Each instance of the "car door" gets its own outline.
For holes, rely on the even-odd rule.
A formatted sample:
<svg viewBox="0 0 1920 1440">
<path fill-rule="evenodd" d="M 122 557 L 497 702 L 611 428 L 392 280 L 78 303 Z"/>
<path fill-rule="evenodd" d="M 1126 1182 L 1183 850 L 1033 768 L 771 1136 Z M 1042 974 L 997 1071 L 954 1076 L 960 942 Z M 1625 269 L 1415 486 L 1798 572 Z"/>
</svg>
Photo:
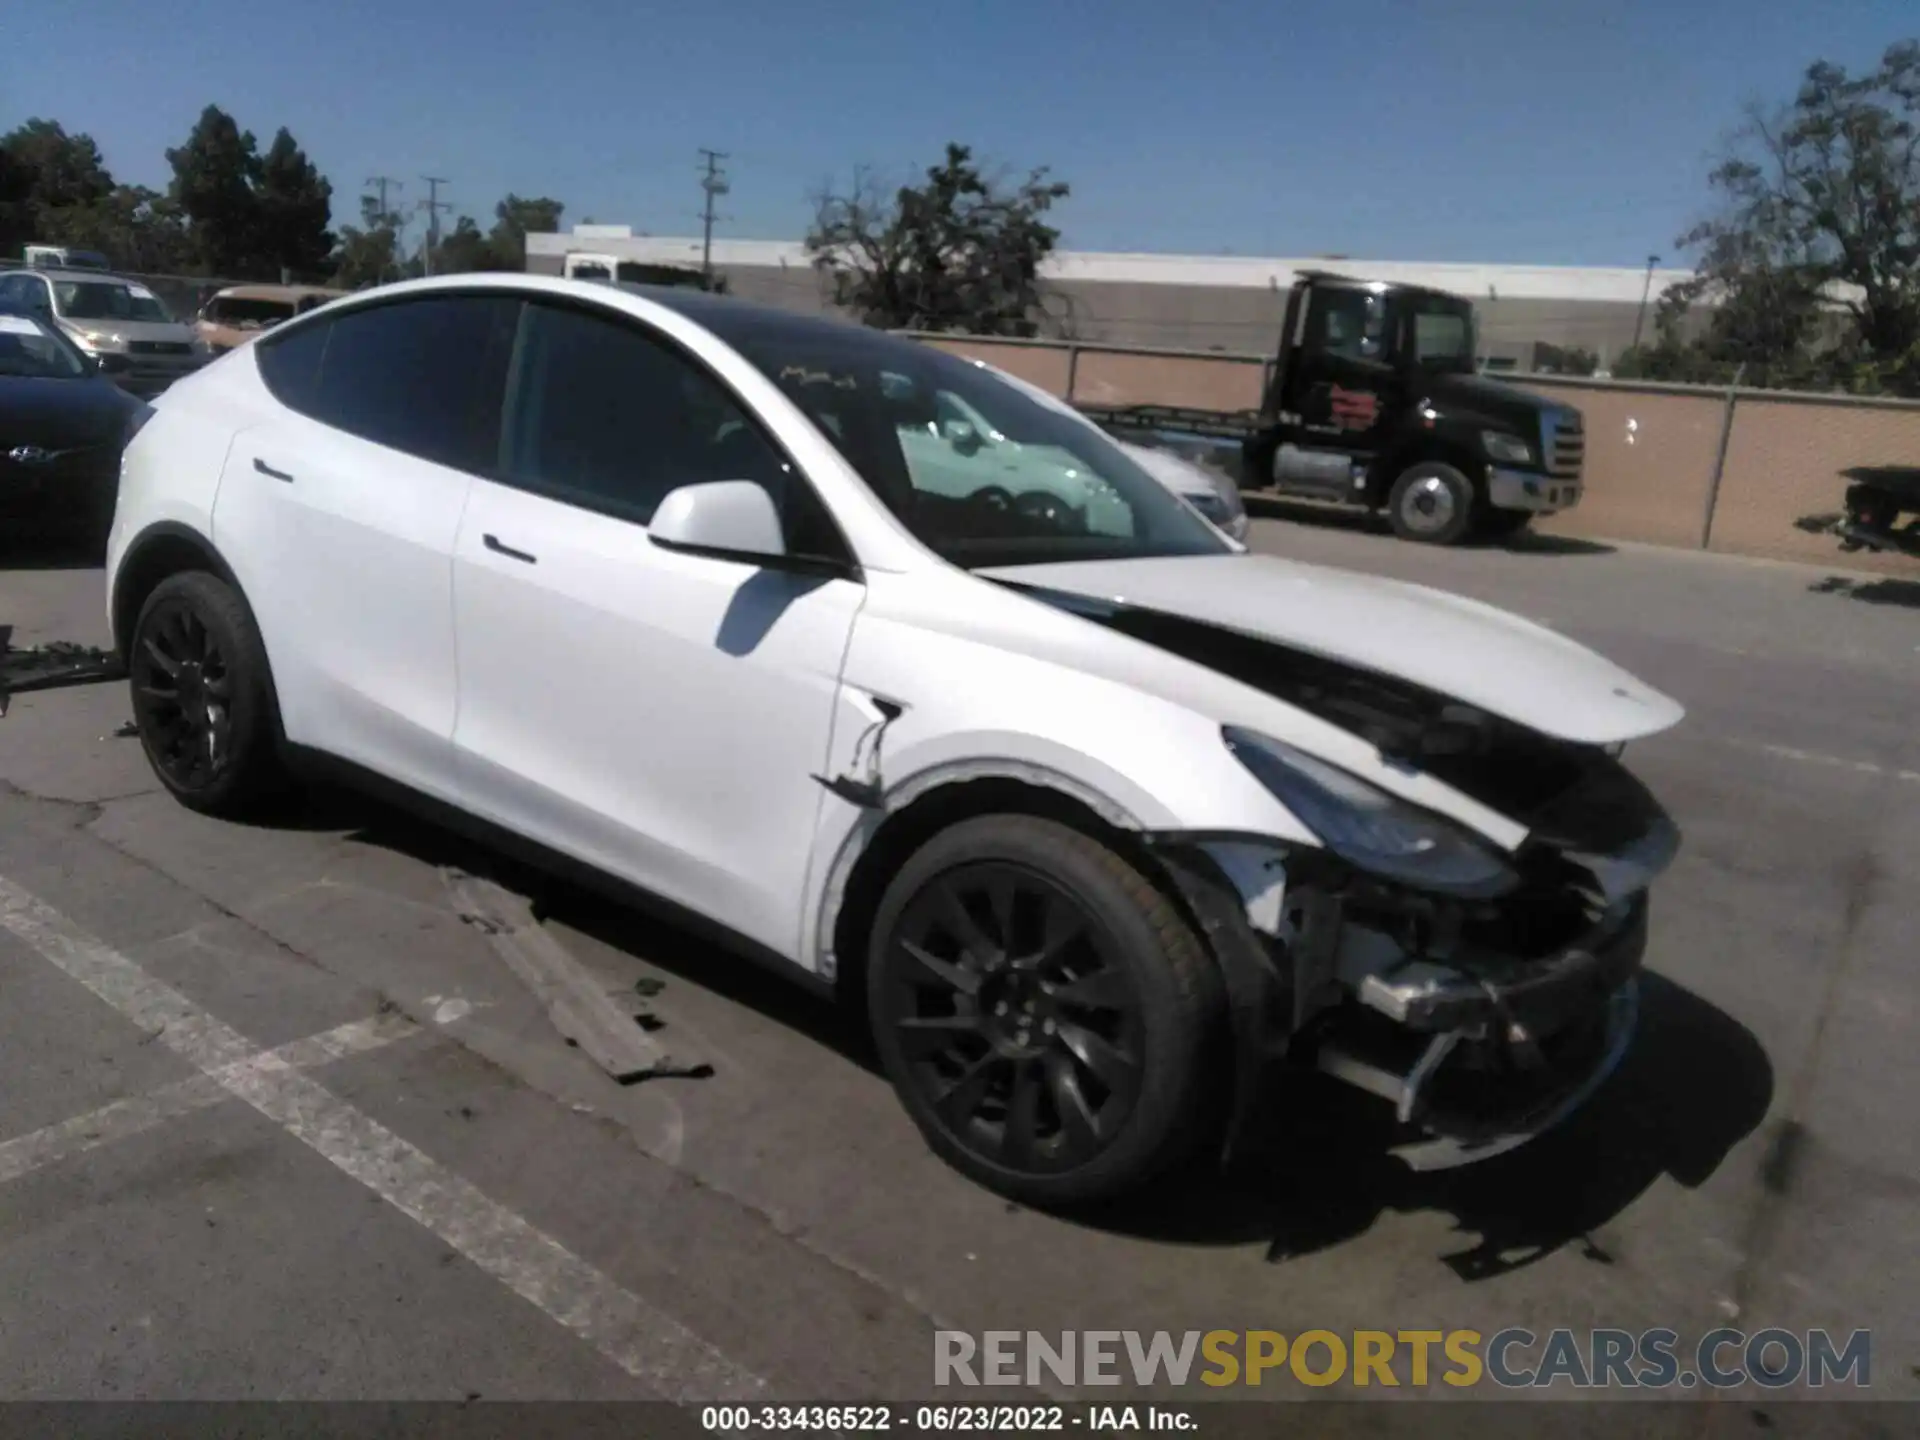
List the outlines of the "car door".
<svg viewBox="0 0 1920 1440">
<path fill-rule="evenodd" d="M 443 799 L 457 798 L 452 739 L 456 699 L 451 557 L 473 475 L 490 471 L 497 457 L 500 402 L 519 301 L 510 296 L 454 293 L 378 304 L 265 337 L 252 350 L 274 403 L 232 441 L 212 517 L 214 543 L 233 561 L 265 637 L 287 736 Z"/>
<path fill-rule="evenodd" d="M 725 924 L 785 955 L 798 954 L 801 902 L 821 790 L 844 653 L 864 592 L 837 531 L 803 476 L 727 389 L 694 358 L 631 318 L 578 304 L 530 302 L 522 321 L 506 411 L 500 478 L 476 482 L 460 529 L 453 577 L 460 697 L 455 739 L 466 803 L 476 813 Z M 803 571 L 667 550 L 651 544 L 646 526 L 661 498 L 683 484 L 744 479 L 765 485 L 783 516 L 790 550 L 826 557 Z"/>
<path fill-rule="evenodd" d="M 1387 297 L 1363 286 L 1315 286 L 1310 292 L 1298 388 L 1302 429 L 1312 440 L 1365 455 L 1377 449 L 1399 410 L 1400 375 L 1392 362 L 1392 318 Z M 1346 497 L 1345 477 L 1335 471 L 1326 482 L 1330 492 Z M 1311 488 L 1306 480 L 1289 480 L 1294 488 Z"/>
</svg>

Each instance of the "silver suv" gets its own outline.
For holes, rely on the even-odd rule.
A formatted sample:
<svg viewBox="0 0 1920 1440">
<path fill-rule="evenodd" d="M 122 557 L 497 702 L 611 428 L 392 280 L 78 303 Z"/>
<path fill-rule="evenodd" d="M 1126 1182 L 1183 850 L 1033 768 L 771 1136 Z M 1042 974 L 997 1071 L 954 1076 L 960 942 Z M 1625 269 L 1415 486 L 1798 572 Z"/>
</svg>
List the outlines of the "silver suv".
<svg viewBox="0 0 1920 1440">
<path fill-rule="evenodd" d="M 126 390 L 144 397 L 155 396 L 176 380 L 202 366 L 212 352 L 190 327 L 175 319 L 155 294 L 136 280 L 92 271 L 31 269 L 0 275 L 0 306 L 39 314 L 56 325 Z"/>
</svg>

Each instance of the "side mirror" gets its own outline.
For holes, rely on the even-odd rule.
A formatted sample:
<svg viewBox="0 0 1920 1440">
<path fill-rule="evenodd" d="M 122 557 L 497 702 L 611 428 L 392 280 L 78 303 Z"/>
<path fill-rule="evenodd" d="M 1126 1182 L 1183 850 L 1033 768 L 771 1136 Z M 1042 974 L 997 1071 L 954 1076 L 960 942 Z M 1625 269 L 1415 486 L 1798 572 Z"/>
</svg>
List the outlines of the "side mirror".
<svg viewBox="0 0 1920 1440">
<path fill-rule="evenodd" d="M 666 549 L 721 558 L 746 561 L 782 559 L 787 553 L 782 522 L 766 489 L 750 481 L 719 481 L 682 486 L 668 493 L 660 502 L 647 528 L 651 542 Z"/>
<path fill-rule="evenodd" d="M 949 442 L 955 451 L 963 455 L 972 455 L 980 449 L 984 442 L 976 428 L 966 420 L 958 418 L 949 418 L 940 423 L 940 433 L 942 438 Z"/>
</svg>

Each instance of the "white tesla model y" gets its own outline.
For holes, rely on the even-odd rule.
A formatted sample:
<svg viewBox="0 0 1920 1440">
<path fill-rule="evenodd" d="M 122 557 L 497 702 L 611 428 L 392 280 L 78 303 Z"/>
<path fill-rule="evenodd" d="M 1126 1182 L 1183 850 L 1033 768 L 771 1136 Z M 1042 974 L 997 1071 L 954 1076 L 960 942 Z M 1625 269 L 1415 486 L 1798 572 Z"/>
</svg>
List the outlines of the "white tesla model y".
<svg viewBox="0 0 1920 1440">
<path fill-rule="evenodd" d="M 1599 1086 L 1630 1040 L 1650 885 L 1679 843 L 1673 824 L 1618 759 L 1622 744 L 1678 722 L 1677 704 L 1574 642 L 1492 608 L 1434 591 L 1244 552 L 1093 428 L 985 368 L 904 339 L 700 293 L 485 274 L 394 285 L 332 303 L 215 362 L 163 395 L 127 453 L 111 542 L 108 603 L 146 755 L 181 802 L 215 815 L 239 812 L 311 766 L 375 780 L 495 838 L 716 927 L 742 949 L 864 1004 L 887 1072 L 931 1147 L 966 1174 L 1021 1200 L 1059 1206 L 1116 1194 L 1246 1131 L 1269 1064 L 1330 1074 L 1378 1097 L 1389 1144 L 1412 1166 L 1447 1166 L 1510 1148 L 1555 1122 Z"/>
</svg>

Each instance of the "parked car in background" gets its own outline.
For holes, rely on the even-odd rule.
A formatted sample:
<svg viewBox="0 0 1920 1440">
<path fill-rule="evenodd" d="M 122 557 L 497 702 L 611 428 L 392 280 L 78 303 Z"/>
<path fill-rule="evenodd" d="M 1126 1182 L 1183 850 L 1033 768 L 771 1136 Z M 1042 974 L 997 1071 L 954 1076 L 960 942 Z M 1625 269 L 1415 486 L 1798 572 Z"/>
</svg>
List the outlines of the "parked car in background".
<svg viewBox="0 0 1920 1440">
<path fill-rule="evenodd" d="M 98 252 L 55 245 L 27 245 L 23 251 L 23 263 L 29 267 L 72 270 L 109 271 L 111 266 L 106 256 Z"/>
<path fill-rule="evenodd" d="M 41 316 L 0 309 L 0 518 L 6 529 L 30 528 L 104 545 L 114 510 L 119 463 L 124 443 L 147 409 L 113 383 L 58 328 Z"/>
<path fill-rule="evenodd" d="M 282 285 L 243 285 L 224 288 L 208 299 L 197 315 L 194 329 L 215 355 L 244 344 L 279 324 L 351 292 L 319 286 Z"/>
<path fill-rule="evenodd" d="M 0 275 L 0 306 L 40 316 L 57 327 L 122 388 L 149 399 L 206 362 L 213 352 L 189 327 L 174 317 L 152 290 L 132 279 L 92 271 L 29 269 Z"/>
<path fill-rule="evenodd" d="M 375 784 L 535 859 L 694 919 L 789 976 L 863 1005 L 888 1077 L 934 1152 L 1009 1198 L 1054 1206 L 1112 1197 L 1244 1134 L 1269 1061 L 1364 1092 L 1408 1165 L 1434 1169 L 1500 1154 L 1559 1121 L 1603 1084 L 1632 1040 L 1651 884 L 1675 856 L 1678 830 L 1618 757 L 1625 743 L 1674 726 L 1682 707 L 1564 635 L 1456 595 L 1251 553 L 1218 531 L 1090 423 L 959 357 L 899 336 L 702 293 L 495 273 L 396 283 L 289 322 L 163 395 L 126 454 L 103 596 L 144 753 L 170 793 L 199 812 L 237 816 L 273 794 L 289 762 Z M 1000 439 L 1008 464 L 965 472 L 913 434 L 946 413 Z"/>
<path fill-rule="evenodd" d="M 1175 452 L 1148 431 L 1122 431 L 1129 439 L 1104 431 L 1076 407 L 1039 386 L 975 358 L 968 362 L 988 371 L 1057 414 L 1103 433 L 1144 471 L 1193 506 L 1215 526 L 1236 541 L 1244 542 L 1249 524 L 1238 481 L 1222 470 L 1200 464 Z M 975 420 L 956 414 L 947 419 L 961 422 L 950 438 L 969 444 L 981 431 Z M 992 444 L 1004 443 L 1004 437 L 988 435 Z"/>
</svg>

